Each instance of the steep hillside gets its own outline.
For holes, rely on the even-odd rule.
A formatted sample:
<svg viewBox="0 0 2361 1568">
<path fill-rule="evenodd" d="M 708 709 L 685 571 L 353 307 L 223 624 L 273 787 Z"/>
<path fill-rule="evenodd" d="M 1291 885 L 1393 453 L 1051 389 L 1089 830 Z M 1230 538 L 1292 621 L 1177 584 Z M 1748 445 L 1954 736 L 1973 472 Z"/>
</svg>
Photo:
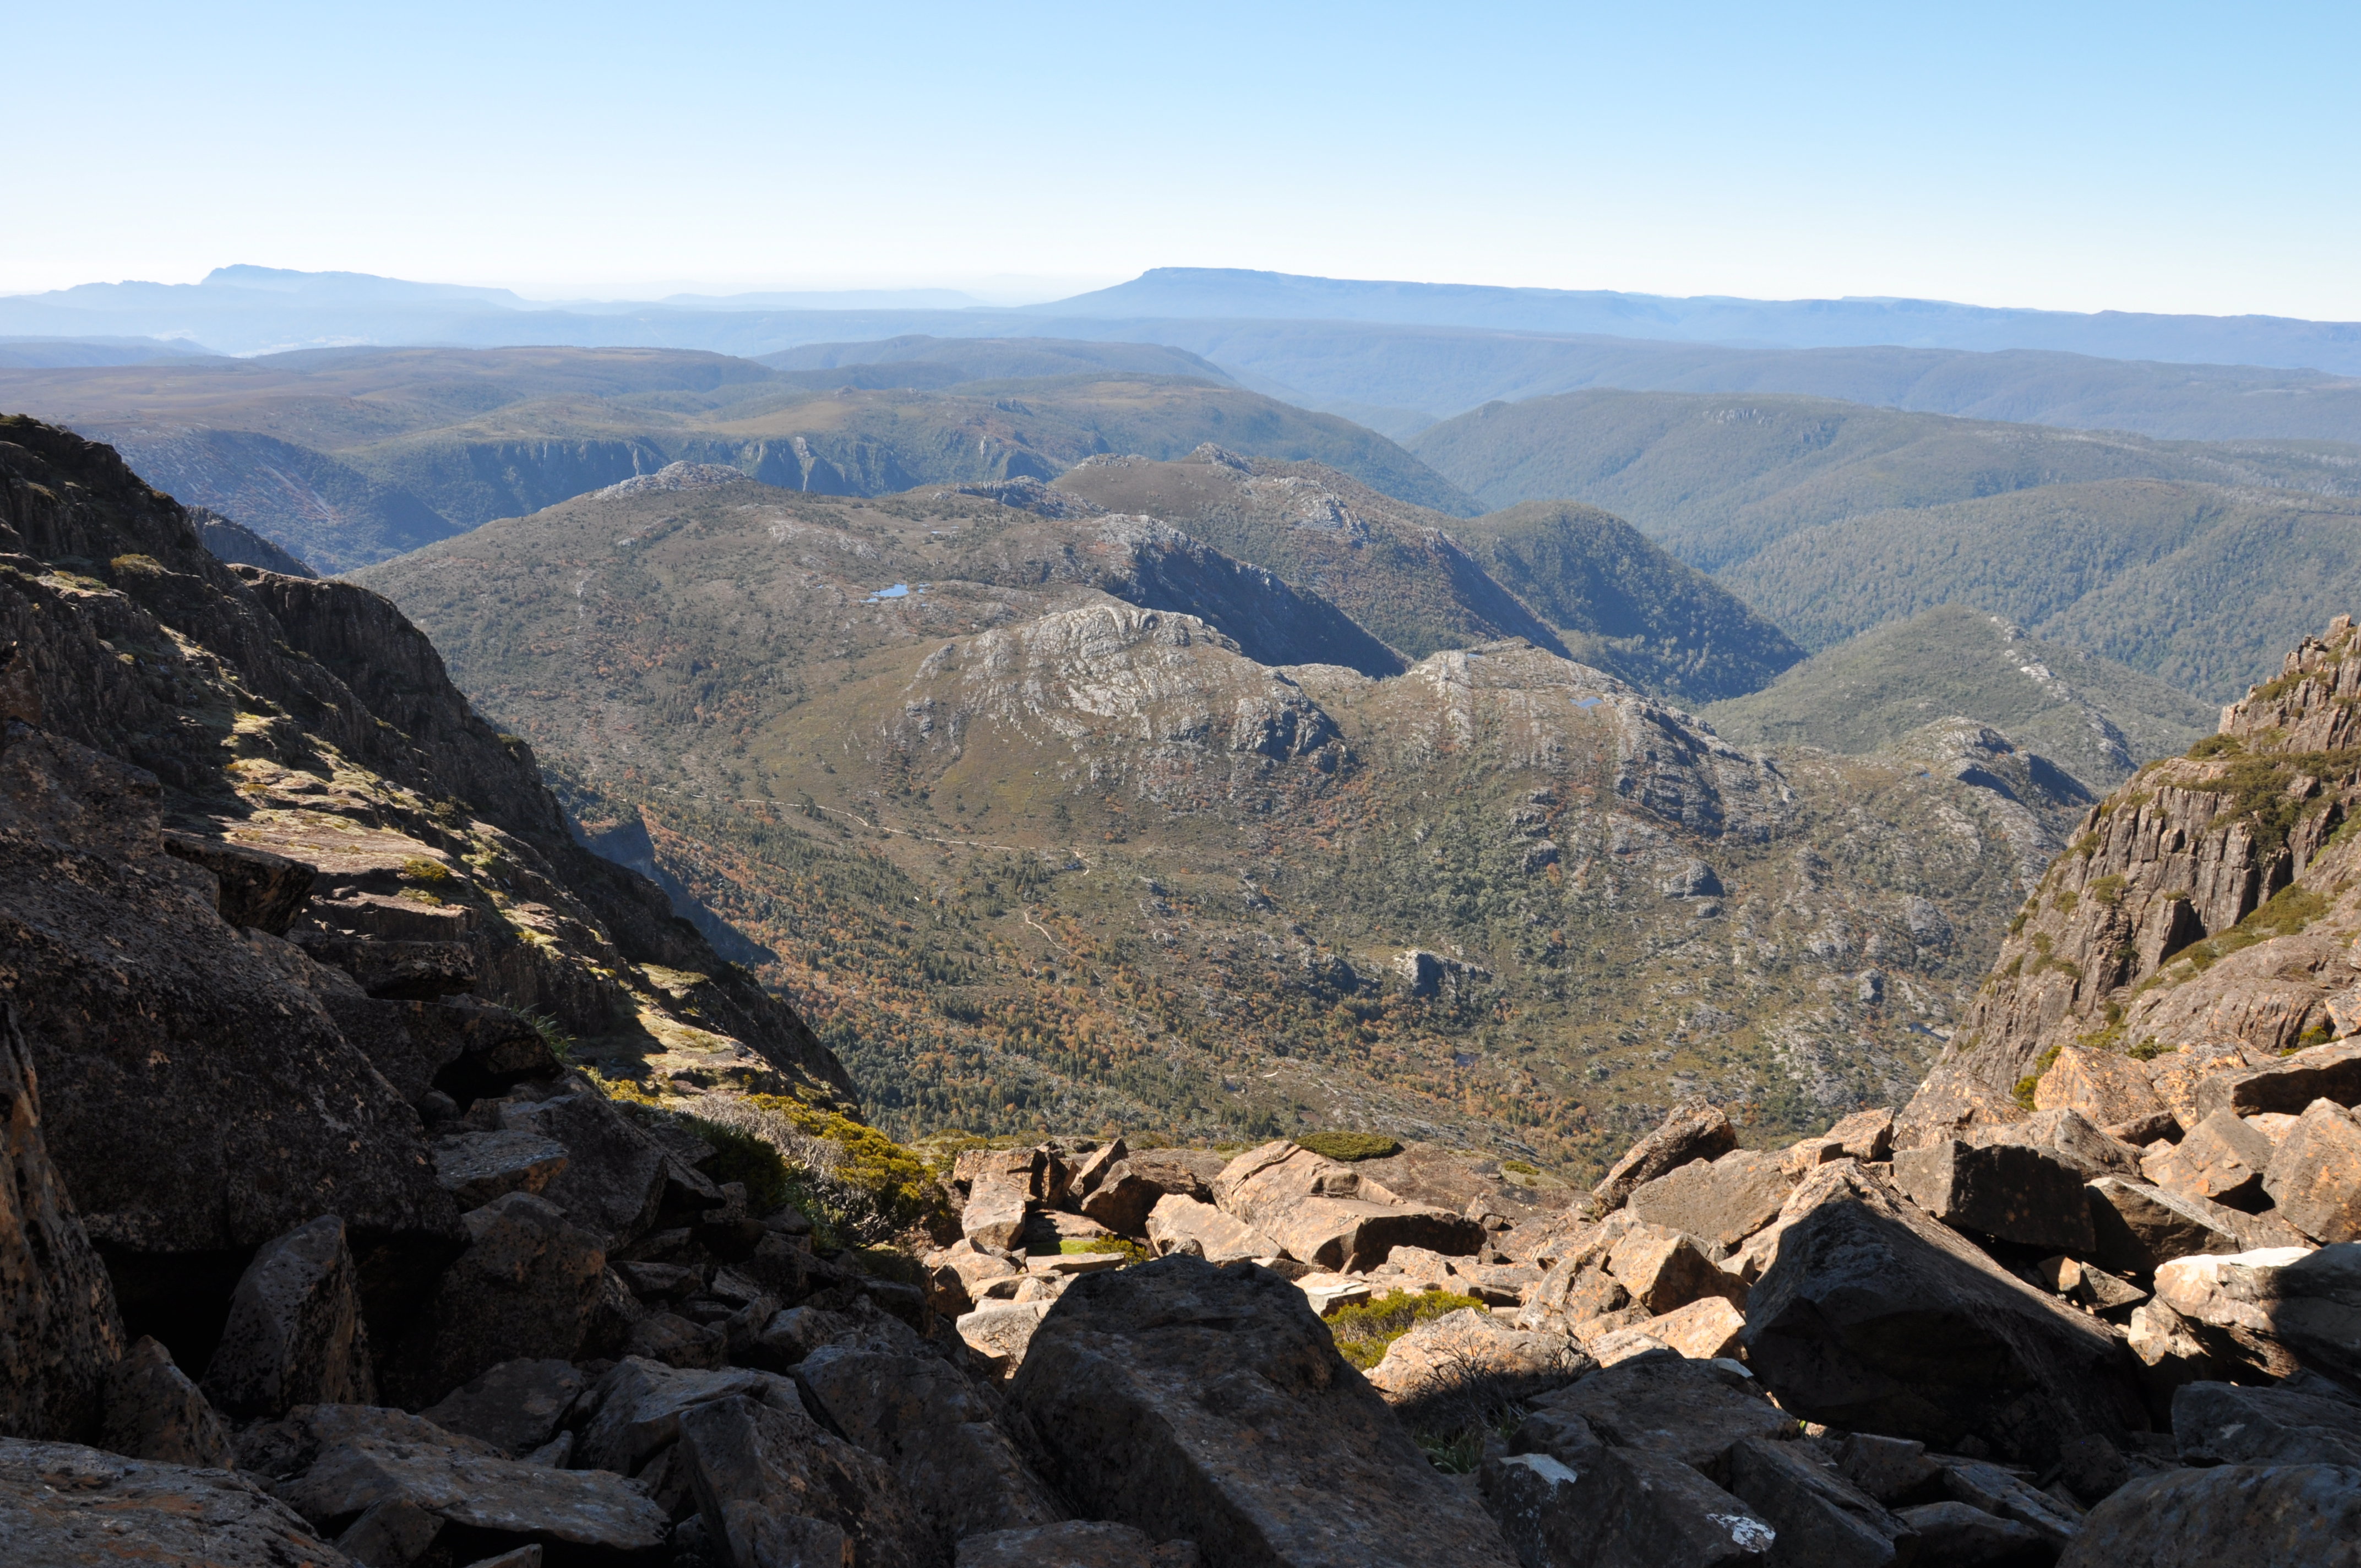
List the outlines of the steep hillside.
<svg viewBox="0 0 2361 1568">
<path fill-rule="evenodd" d="M 2200 444 L 1962 419 L 1795 396 L 1711 396 L 1593 390 L 1484 407 L 1422 433 L 1410 444 L 1426 460 L 1488 506 L 1532 499 L 1576 498 L 1627 517 L 1683 558 L 1709 571 L 1722 571 L 1799 530 L 1869 514 L 1939 505 L 2045 486 L 2135 477 L 2290 488 L 2361 496 L 2361 450 L 2266 443 Z"/>
<path fill-rule="evenodd" d="M 1090 454 L 1121 450 L 1175 456 L 1209 439 L 1285 459 L 1319 459 L 1421 505 L 1469 513 L 1476 506 L 1382 435 L 1232 386 L 1127 370 L 1062 374 L 1091 360 L 1089 345 L 1033 355 L 1060 376 L 980 384 L 972 393 L 905 388 L 860 389 L 718 355 L 620 349 L 343 350 L 172 365 L 0 371 L 0 406 L 20 408 L 114 442 L 150 481 L 235 518 L 324 569 L 347 570 L 499 516 L 519 515 L 679 460 L 728 464 L 787 487 L 853 495 L 1025 475 L 1049 478 Z M 969 367 L 997 377 L 1021 366 L 1005 348 Z M 1159 349 L 1145 357 L 1187 365 L 1189 356 Z M 1145 351 L 1125 349 L 1106 357 L 1138 360 Z"/>
<path fill-rule="evenodd" d="M 2288 654 L 2281 672 L 2224 713 L 2220 729 L 2180 756 L 2150 763 L 2095 807 L 2011 924 L 1998 960 L 1958 1036 L 1911 1104 L 1907 1120 L 1928 1128 L 2020 1119 L 2035 1106 L 2036 1080 L 2070 1049 L 2086 1082 L 2141 1080 L 2138 1099 L 2171 1109 L 2186 1131 L 2199 1120 L 2188 1096 L 2202 1071 L 2265 1067 L 2288 1051 L 2352 1032 L 2353 939 L 2361 930 L 2361 843 L 2347 830 L 2361 796 L 2361 737 L 2355 725 L 2361 653 L 2349 616 Z M 2256 1109 L 2302 1110 L 2296 1102 Z"/>
<path fill-rule="evenodd" d="M 1270 665 L 1206 620 L 1252 584 L 1198 543 L 1164 554 L 1153 577 L 1177 595 L 1203 569 L 1206 598 L 1194 609 L 1127 603 L 1099 585 L 1144 583 L 1108 530 L 1152 535 L 1080 508 L 1061 519 L 949 490 L 845 499 L 730 484 L 588 497 L 434 545 L 365 574 L 431 630 L 465 685 L 608 819 L 639 819 L 660 867 L 774 956 L 760 970 L 814 1020 L 893 1128 L 1148 1125 L 1202 1138 L 1319 1124 L 1371 1124 L 1554 1160 L 1586 1160 L 1690 1091 L 1745 1102 L 1765 1134 L 1914 1081 L 2021 883 L 2009 801 L 1917 762 L 1812 755 L 1766 762 L 1723 746 L 1610 676 L 1518 641 L 1434 653 L 1380 680 L 1332 663 Z"/>
<path fill-rule="evenodd" d="M 2062 644 L 2034 641 L 1999 617 L 1955 605 L 1939 607 L 1863 633 L 1792 668 L 1767 688 L 1702 710 L 1719 732 L 1743 745 L 1809 745 L 1853 754 L 1885 750 L 1931 722 L 1961 716 L 1993 727 L 2103 792 L 2143 763 L 2183 750 L 2212 727 L 2215 712 L 2175 687 Z"/>
<path fill-rule="evenodd" d="M 1504 636 L 1520 636 L 1604 669 L 1644 689 L 1694 702 L 1755 689 L 1802 654 L 1783 634 L 1712 582 L 1668 555 L 1619 520 L 1587 508 L 1534 506 L 1463 521 L 1402 504 L 1316 465 L 1284 465 L 1210 450 L 1172 464 L 1125 458 L 1087 462 L 1058 481 L 1057 488 L 1112 509 L 1149 512 L 1319 592 L 1411 657 Z"/>
<path fill-rule="evenodd" d="M 1826 647 L 1856 631 L 1949 601 L 1973 605 L 2026 625 L 2032 632 L 2112 658 L 2213 701 L 2225 701 L 2272 670 L 2276 651 L 2361 591 L 2361 501 L 2292 494 L 2283 490 L 2127 480 L 2103 484 L 2052 486 L 1916 510 L 1878 513 L 1796 532 L 1721 574 L 1728 585 L 1811 647 Z"/>
</svg>

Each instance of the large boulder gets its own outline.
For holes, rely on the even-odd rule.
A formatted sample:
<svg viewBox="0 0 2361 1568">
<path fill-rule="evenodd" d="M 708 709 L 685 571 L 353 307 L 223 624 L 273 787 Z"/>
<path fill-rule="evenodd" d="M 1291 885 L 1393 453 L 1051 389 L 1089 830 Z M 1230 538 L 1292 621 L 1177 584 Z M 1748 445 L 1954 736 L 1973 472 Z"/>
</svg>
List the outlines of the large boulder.
<svg viewBox="0 0 2361 1568">
<path fill-rule="evenodd" d="M 2142 1151 L 2098 1125 L 2078 1110 L 2063 1108 L 2043 1111 L 2020 1122 L 1971 1127 L 1961 1135 L 1963 1141 L 1980 1146 L 2008 1143 L 2037 1149 L 2057 1161 L 2073 1168 L 2090 1180 L 2111 1175 L 2137 1179 L 2142 1173 Z"/>
<path fill-rule="evenodd" d="M 1345 1164 L 1319 1156 L 1283 1140 L 1236 1157 L 1213 1183 L 1218 1202 L 1226 1212 L 1277 1242 L 1288 1257 L 1330 1270 L 1367 1269 L 1383 1262 L 1394 1245 L 1417 1245 L 1444 1255 L 1469 1255 L 1480 1249 L 1486 1234 L 1478 1221 L 1435 1208 L 1400 1203 Z"/>
<path fill-rule="evenodd" d="M 41 1122 L 37 1077 L 11 1003 L 0 1002 L 0 1435 L 33 1438 L 92 1437 L 100 1419 L 103 1379 L 123 1352 L 124 1336 L 108 1276 L 75 1215 L 71 1195 L 49 1156 Z"/>
<path fill-rule="evenodd" d="M 1631 1146 L 1592 1190 L 1601 1212 L 1620 1207 L 1634 1189 L 1693 1161 L 1716 1158 L 1736 1147 L 1736 1133 L 1724 1112 L 1700 1098 L 1677 1104 L 1657 1128 Z"/>
<path fill-rule="evenodd" d="M 1443 1389 L 1459 1378 L 1484 1377 L 1534 1389 L 1561 1384 L 1589 1369 L 1591 1363 L 1562 1334 L 1521 1330 L 1481 1309 L 1467 1308 L 1418 1323 L 1389 1345 L 1378 1365 L 1367 1375 L 1369 1384 L 1395 1403 Z"/>
<path fill-rule="evenodd" d="M 1752 1150 L 1732 1150 L 1710 1161 L 1695 1160 L 1631 1190 L 1625 1210 L 1637 1220 L 1688 1234 L 1725 1247 L 1735 1247 L 1775 1219 L 1797 1179 L 1779 1157 Z"/>
<path fill-rule="evenodd" d="M 2243 1252 L 2252 1228 L 2246 1217 L 2207 1200 L 2167 1190 L 2150 1184 L 2110 1176 L 2091 1182 L 2087 1188 L 2095 1261 L 2115 1272 L 2147 1275 L 2174 1258 L 2198 1254 Z"/>
<path fill-rule="evenodd" d="M 1055 1523 L 1067 1516 L 997 1423 L 986 1398 L 957 1368 L 935 1354 L 898 1354 L 845 1346 L 820 1347 L 796 1365 L 794 1376 L 808 1405 L 843 1436 L 892 1465 L 906 1492 L 948 1545 L 972 1534 Z"/>
<path fill-rule="evenodd" d="M 1950 1450 L 1974 1438 L 2004 1456 L 2047 1464 L 2070 1440 L 2087 1433 L 2110 1437 L 2147 1424 L 2130 1359 L 2105 1326 L 2015 1277 L 1967 1241 L 1926 1216 L 1859 1166 L 1847 1162 L 1823 1168 L 1797 1190 L 1784 1214 L 1777 1257 L 1748 1298 L 1746 1345 L 1752 1365 L 1789 1412 L 1841 1428 L 1918 1439 Z"/>
<path fill-rule="evenodd" d="M 1824 1568 L 1886 1568 L 1914 1561 L 1918 1544 L 1916 1531 L 1851 1484 L 1810 1444 L 1751 1437 L 1738 1441 L 1730 1453 L 1728 1489 L 1773 1526 L 1778 1534 L 1772 1560 Z"/>
<path fill-rule="evenodd" d="M 699 1405 L 742 1396 L 774 1404 L 797 1397 L 792 1381 L 768 1372 L 741 1368 L 700 1371 L 675 1369 L 642 1358 L 627 1357 L 607 1371 L 580 1399 L 575 1418 L 583 1423 L 576 1451 L 577 1464 L 635 1475 L 654 1457 L 678 1440 L 682 1415 Z"/>
<path fill-rule="evenodd" d="M 2280 1217 L 2310 1239 L 2328 1244 L 2361 1241 L 2361 1117 L 2323 1099 L 2312 1102 L 2268 1158 L 2268 1168 L 2262 1184 Z"/>
<path fill-rule="evenodd" d="M 670 1163 L 662 1146 L 594 1089 L 584 1087 L 540 1100 L 512 1099 L 500 1106 L 499 1131 L 532 1135 L 564 1150 L 566 1161 L 540 1190 L 540 1194 L 607 1250 L 618 1249 L 653 1227 L 661 1211 Z"/>
<path fill-rule="evenodd" d="M 2166 1111 L 2165 1103 L 2156 1091 L 2145 1065 L 2123 1054 L 2070 1046 L 2059 1049 L 2053 1062 L 2035 1084 L 2036 1111 L 2073 1110 L 2101 1127 L 2134 1122 Z"/>
<path fill-rule="evenodd" d="M 768 1568 L 774 1564 L 853 1564 L 881 1568 L 930 1568 L 944 1559 L 933 1531 L 899 1485 L 885 1462 L 820 1428 L 789 1386 L 760 1396 L 741 1394 L 693 1405 L 679 1416 L 679 1450 L 707 1535 L 732 1568 Z"/>
<path fill-rule="evenodd" d="M 2195 1106 L 2201 1119 L 2224 1110 L 2240 1117 L 2263 1113 L 2300 1113 L 2315 1100 L 2324 1098 L 2343 1106 L 2361 1103 L 2361 1042 L 2348 1040 L 2304 1048 L 2256 1069 L 2219 1073 L 2202 1080 L 2195 1090 Z"/>
<path fill-rule="evenodd" d="M 1044 1321 L 1010 1389 L 1010 1403 L 1030 1418 L 1048 1449 L 1051 1481 L 1084 1513 L 1133 1525 L 1156 1539 L 1195 1541 L 1209 1564 L 1364 1563 L 1375 1568 L 1447 1562 L 1469 1568 L 1507 1568 L 1514 1560 L 1484 1511 L 1434 1472 L 1371 1387 L 1344 1362 L 1300 1292 L 1279 1277 L 1254 1266 L 1216 1267 L 1191 1257 L 1168 1257 L 1145 1266 L 1077 1278 Z"/>
<path fill-rule="evenodd" d="M 2265 1174 L 2273 1158 L 2273 1141 L 2226 1109 L 2206 1116 L 2178 1144 L 2143 1161 L 2143 1173 L 2157 1185 L 2169 1190 L 2242 1209 L 2257 1208 L 2262 1202 Z M 2361 1145 L 2361 1129 L 2356 1129 L 2356 1142 Z"/>
<path fill-rule="evenodd" d="M 203 1379 L 204 1392 L 218 1408 L 234 1418 L 276 1417 L 297 1404 L 376 1402 L 375 1380 L 354 1263 L 346 1243 L 343 1221 L 326 1214 L 269 1243 L 258 1251 L 232 1293 L 229 1314 Z"/>
<path fill-rule="evenodd" d="M 522 1457 L 548 1443 L 587 1386 L 582 1373 L 567 1361 L 554 1359 L 512 1359 L 495 1365 L 420 1414 L 445 1430 L 488 1442 L 511 1457 Z"/>
<path fill-rule="evenodd" d="M 2355 1386 L 2361 1386 L 2361 1243 L 2345 1243 L 2312 1250 L 2281 1248 L 2220 1256 L 2199 1256 L 2174 1260 L 2156 1272 L 2157 1298 L 2181 1315 L 2226 1332 L 2251 1359 L 2274 1375 L 2282 1375 L 2299 1362 Z"/>
<path fill-rule="evenodd" d="M 2235 1563 L 2240 1568 L 2352 1568 L 2361 1562 L 2361 1470 L 2320 1464 L 2176 1470 L 2134 1481 L 2092 1509 L 2058 1568 L 2215 1568 Z"/>
<path fill-rule="evenodd" d="M 1896 1151 L 1893 1163 L 1894 1181 L 1922 1209 L 1952 1228 L 2010 1242 L 2087 1256 L 2095 1245 L 2082 1173 L 2074 1167 L 2030 1146 L 2012 1143 L 1975 1145 L 1958 1139 L 1944 1139 L 1916 1148 Z"/>
<path fill-rule="evenodd" d="M 1168 1194 L 1158 1201 L 1146 1221 L 1145 1231 L 1151 1244 L 1162 1254 L 1187 1254 L 1215 1264 L 1278 1256 L 1280 1248 L 1275 1240 L 1212 1204 L 1177 1194 Z"/>
<path fill-rule="evenodd" d="M 1578 1467 L 1540 1452 L 1497 1457 L 1484 1466 L 1479 1482 L 1520 1561 L 1535 1568 L 1719 1568 L 1772 1563 L 1779 1531 L 1746 1504 L 1679 1461 L 1646 1449 L 1604 1448 Z"/>
<path fill-rule="evenodd" d="M 1729 1457 L 1735 1444 L 1752 1437 L 1784 1442 L 1799 1435 L 1795 1419 L 1772 1403 L 1751 1378 L 1708 1361 L 1694 1361 L 1660 1350 L 1623 1361 L 1532 1402 L 1532 1415 L 1510 1439 L 1512 1452 L 1546 1452 L 1579 1468 L 1584 1445 L 1594 1440 L 1609 1447 L 1655 1452 L 1719 1481 L 1730 1479 Z"/>
<path fill-rule="evenodd" d="M 101 1444 L 113 1453 L 170 1464 L 227 1469 L 236 1463 L 227 1426 L 203 1393 L 172 1361 L 167 1349 L 152 1337 L 143 1336 L 107 1375 Z"/>
<path fill-rule="evenodd" d="M 39 1568 L 76 1568 L 142 1563 L 203 1564 L 207 1568 L 350 1568 L 350 1562 L 297 1513 L 246 1477 L 220 1468 L 201 1468 L 132 1459 L 78 1445 L 0 1440 L 0 1559 Z"/>
<path fill-rule="evenodd" d="M 443 1274 L 427 1306 L 411 1327 L 389 1378 L 403 1402 L 428 1404 L 500 1363 L 514 1359 L 571 1359 L 581 1343 L 600 1295 L 606 1258 L 596 1235 L 569 1223 L 566 1214 L 544 1198 L 514 1191 L 463 1216 L 470 1245 Z"/>
</svg>

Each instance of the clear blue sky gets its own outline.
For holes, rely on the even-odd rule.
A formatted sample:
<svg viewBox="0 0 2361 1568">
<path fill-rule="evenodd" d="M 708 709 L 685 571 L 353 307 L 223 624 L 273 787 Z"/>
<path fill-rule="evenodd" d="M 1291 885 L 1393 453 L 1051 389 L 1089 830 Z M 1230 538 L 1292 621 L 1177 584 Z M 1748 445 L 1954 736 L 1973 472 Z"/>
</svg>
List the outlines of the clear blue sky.
<svg viewBox="0 0 2361 1568">
<path fill-rule="evenodd" d="M 1779 297 L 1899 293 L 2031 306 L 2279 313 L 2361 320 L 2361 5 L 30 5 L 9 7 L 0 292 L 130 277 L 184 282 L 230 260 L 508 285 L 534 295 L 639 295 L 653 290 L 963 283 L 1000 275 L 1039 298 L 1166 265 L 1236 266 L 1347 276 Z"/>
</svg>

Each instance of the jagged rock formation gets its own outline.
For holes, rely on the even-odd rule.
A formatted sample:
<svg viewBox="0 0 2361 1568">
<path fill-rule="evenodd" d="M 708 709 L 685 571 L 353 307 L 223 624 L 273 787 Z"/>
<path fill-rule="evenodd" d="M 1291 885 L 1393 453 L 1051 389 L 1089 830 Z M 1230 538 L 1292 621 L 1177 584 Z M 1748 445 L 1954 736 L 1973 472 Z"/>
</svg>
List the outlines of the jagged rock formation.
<svg viewBox="0 0 2361 1568">
<path fill-rule="evenodd" d="M 2226 1047 L 2264 1059 L 2294 1047 L 2343 1036 L 2361 1019 L 2344 1000 L 2361 978 L 2345 951 L 2361 921 L 2352 885 L 2361 861 L 2342 828 L 2361 794 L 2361 760 L 2351 701 L 2361 675 L 2351 620 L 2344 618 L 2289 656 L 2283 674 L 2224 711 L 2220 731 L 2181 757 L 2149 764 L 2087 814 L 2013 925 L 1995 970 L 1911 1113 L 1927 1121 L 2008 1120 L 2026 1113 L 2011 1097 L 2070 1048 L 2147 1058 L 2147 1077 L 2176 1072 L 2174 1053 Z"/>
</svg>

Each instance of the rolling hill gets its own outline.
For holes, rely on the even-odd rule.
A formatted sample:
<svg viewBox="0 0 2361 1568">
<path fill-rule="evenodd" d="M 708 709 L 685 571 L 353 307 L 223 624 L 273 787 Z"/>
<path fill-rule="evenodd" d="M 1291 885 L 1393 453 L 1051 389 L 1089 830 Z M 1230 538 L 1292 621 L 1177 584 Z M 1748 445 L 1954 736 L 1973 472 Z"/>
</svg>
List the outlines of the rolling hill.
<svg viewBox="0 0 2361 1568">
<path fill-rule="evenodd" d="M 2066 645 L 2032 640 L 1999 616 L 1948 604 L 1861 633 L 1796 665 L 1763 691 L 1714 704 L 1700 713 L 1719 733 L 1744 746 L 1808 745 L 1859 755 L 1894 749 L 1927 726 L 1957 716 L 1989 726 L 2068 771 L 2097 797 L 2147 762 L 2182 751 L 2213 727 L 2217 711 L 2164 682 Z"/>
<path fill-rule="evenodd" d="M 1478 500 L 1497 508 L 1532 499 L 1575 498 L 1626 517 L 1690 563 L 1718 573 L 1798 530 L 1861 515 L 1965 500 L 2042 486 L 2125 478 L 2183 480 L 2361 496 L 2361 447 L 2255 442 L 2203 444 L 1918 413 L 1819 398 L 1592 390 L 1484 407 L 1419 434 L 1411 448 Z"/>
<path fill-rule="evenodd" d="M 842 387 L 839 370 L 816 388 L 801 374 L 718 355 L 646 349 L 324 350 L 251 360 L 0 371 L 0 405 L 23 409 L 115 444 L 151 484 L 236 519 L 326 571 L 346 571 L 500 516 L 520 515 L 677 461 L 726 464 L 789 488 L 848 494 L 884 493 L 923 484 L 1054 476 L 1087 455 L 1118 450 L 1174 456 L 1211 439 L 1285 459 L 1317 459 L 1418 504 L 1460 514 L 1481 510 L 1389 440 L 1349 422 L 1214 380 L 1126 371 L 965 382 L 947 389 Z M 1089 363 L 1091 346 L 999 345 L 983 346 L 950 374 Z M 1187 364 L 1185 355 L 1124 349 L 1106 356 Z"/>
<path fill-rule="evenodd" d="M 847 1057 L 881 1123 L 898 1131 L 1124 1124 L 1235 1137 L 1346 1121 L 1565 1163 L 1589 1159 L 1691 1092 L 1734 1103 L 1763 1135 L 1907 1086 L 1966 1000 L 2023 877 L 2015 805 L 1987 788 L 1897 759 L 1745 755 L 1608 674 L 1518 640 L 1432 652 L 1399 674 L 1354 670 L 1344 628 L 1312 649 L 1258 641 L 1315 609 L 1213 543 L 1094 512 L 1061 485 L 997 487 L 1019 506 L 941 487 L 876 498 L 823 497 L 714 474 L 715 484 L 630 485 L 448 539 L 359 574 L 420 620 L 481 709 L 521 736 L 601 821 L 640 815 L 661 870 L 773 957 L 762 969 Z"/>
</svg>

